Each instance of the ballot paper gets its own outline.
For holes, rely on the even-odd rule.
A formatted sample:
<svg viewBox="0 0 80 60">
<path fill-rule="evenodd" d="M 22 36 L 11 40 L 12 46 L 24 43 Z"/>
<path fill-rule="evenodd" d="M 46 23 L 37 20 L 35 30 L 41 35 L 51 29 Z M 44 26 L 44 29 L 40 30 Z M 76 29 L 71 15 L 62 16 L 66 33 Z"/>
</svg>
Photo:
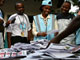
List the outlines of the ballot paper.
<svg viewBox="0 0 80 60">
<path fill-rule="evenodd" d="M 52 30 L 46 33 L 48 34 L 52 34 L 56 32 L 60 32 L 57 30 Z"/>
<path fill-rule="evenodd" d="M 49 47 L 48 48 L 48 49 L 52 48 L 53 49 L 65 49 L 65 46 L 62 45 L 62 46 L 55 44 L 51 43 Z"/>
<path fill-rule="evenodd" d="M 35 44 L 29 44 L 21 43 L 17 43 L 12 47 L 14 51 L 15 50 L 17 51 L 26 50 L 39 50 L 40 48 L 40 46 Z"/>
<path fill-rule="evenodd" d="M 54 58 L 67 58 L 75 55 L 71 53 L 52 53 L 48 55 L 52 56 Z"/>
<path fill-rule="evenodd" d="M 59 49 L 70 50 L 74 48 L 74 47 L 66 44 L 66 45 L 57 44 L 53 43 L 52 42 L 48 48 L 48 49 L 52 48 L 50 49 Z"/>
<path fill-rule="evenodd" d="M 70 51 L 73 53 L 80 52 L 80 46 L 77 46 L 75 47 Z"/>
<path fill-rule="evenodd" d="M 0 52 L 0 58 L 4 58 L 5 52 Z"/>
<path fill-rule="evenodd" d="M 6 52 L 5 54 L 5 58 L 7 58 L 11 57 L 11 52 Z"/>
</svg>

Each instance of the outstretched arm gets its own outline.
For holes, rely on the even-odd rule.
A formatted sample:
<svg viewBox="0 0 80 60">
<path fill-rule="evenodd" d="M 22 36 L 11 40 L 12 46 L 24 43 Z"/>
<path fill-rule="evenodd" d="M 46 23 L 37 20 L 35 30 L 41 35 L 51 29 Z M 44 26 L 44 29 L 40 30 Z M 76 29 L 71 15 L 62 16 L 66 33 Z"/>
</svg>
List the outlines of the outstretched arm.
<svg viewBox="0 0 80 60">
<path fill-rule="evenodd" d="M 0 24 L 3 25 L 4 22 L 1 18 L 0 20 Z"/>
<path fill-rule="evenodd" d="M 64 38 L 76 31 L 78 28 L 79 30 L 80 24 L 80 15 L 78 15 L 78 16 L 74 18 L 67 28 L 61 33 L 51 40 L 49 43 L 47 47 L 51 44 L 50 43 L 58 43 Z"/>
</svg>

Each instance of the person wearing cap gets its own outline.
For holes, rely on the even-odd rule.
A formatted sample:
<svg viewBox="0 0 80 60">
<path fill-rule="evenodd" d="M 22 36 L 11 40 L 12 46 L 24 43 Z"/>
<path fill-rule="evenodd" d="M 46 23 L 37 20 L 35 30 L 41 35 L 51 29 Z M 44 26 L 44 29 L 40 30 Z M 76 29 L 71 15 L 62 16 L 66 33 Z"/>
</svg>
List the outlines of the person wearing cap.
<svg viewBox="0 0 80 60">
<path fill-rule="evenodd" d="M 41 12 L 42 13 L 32 17 L 35 19 L 33 21 L 33 27 L 32 32 L 34 36 L 34 41 L 35 41 L 43 39 L 51 40 L 55 35 L 57 35 L 58 32 L 53 33 L 55 34 L 50 34 L 48 35 L 47 33 L 52 30 L 57 30 L 58 26 L 57 27 L 57 22 L 55 18 L 55 15 L 51 14 L 50 15 L 52 5 L 52 1 L 50 0 L 43 0 L 42 2 L 42 6 L 40 8 Z"/>
<path fill-rule="evenodd" d="M 4 24 L 3 26 L 4 23 L 2 10 L 0 8 L 0 48 L 4 48 Z M 0 6 L 2 6 L 5 0 L 0 0 Z"/>
<path fill-rule="evenodd" d="M 74 14 L 69 13 L 69 11 L 71 8 L 71 3 L 69 1 L 65 1 L 62 5 L 61 7 L 61 11 L 57 16 L 58 23 L 59 33 L 60 33 L 64 30 L 66 29 L 64 28 L 68 28 L 67 27 L 74 17 L 75 17 Z M 65 38 L 60 41 L 61 44 L 75 44 L 75 33 L 72 34 Z"/>
</svg>

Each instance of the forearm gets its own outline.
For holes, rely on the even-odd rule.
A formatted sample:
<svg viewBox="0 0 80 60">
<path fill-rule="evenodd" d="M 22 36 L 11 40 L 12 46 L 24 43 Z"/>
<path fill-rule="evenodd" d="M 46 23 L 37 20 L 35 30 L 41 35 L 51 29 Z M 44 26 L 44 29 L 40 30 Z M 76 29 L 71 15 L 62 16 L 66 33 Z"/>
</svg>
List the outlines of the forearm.
<svg viewBox="0 0 80 60">
<path fill-rule="evenodd" d="M 49 43 L 58 43 L 64 38 L 76 31 L 76 30 L 80 28 L 80 16 L 76 16 L 78 17 L 75 17 L 71 23 L 69 25 L 64 31 L 53 38 L 48 44 L 46 48 L 51 44 Z"/>
<path fill-rule="evenodd" d="M 76 31 L 76 30 L 80 28 L 80 16 L 77 17 L 73 19 L 73 20 L 69 25 L 62 33 L 58 35 L 56 39 L 60 41 L 64 38 Z"/>
<path fill-rule="evenodd" d="M 7 32 L 7 36 L 8 44 L 8 48 L 12 47 L 11 46 L 11 33 L 9 32 Z"/>
<path fill-rule="evenodd" d="M 29 42 L 31 39 L 31 30 L 29 30 L 28 33 L 28 37 L 27 38 Z"/>
<path fill-rule="evenodd" d="M 0 24 L 3 25 L 4 22 L 1 18 L 0 20 Z"/>
<path fill-rule="evenodd" d="M 5 27 L 6 27 L 10 26 L 8 25 L 11 24 L 11 21 L 10 20 L 5 23 Z"/>
</svg>

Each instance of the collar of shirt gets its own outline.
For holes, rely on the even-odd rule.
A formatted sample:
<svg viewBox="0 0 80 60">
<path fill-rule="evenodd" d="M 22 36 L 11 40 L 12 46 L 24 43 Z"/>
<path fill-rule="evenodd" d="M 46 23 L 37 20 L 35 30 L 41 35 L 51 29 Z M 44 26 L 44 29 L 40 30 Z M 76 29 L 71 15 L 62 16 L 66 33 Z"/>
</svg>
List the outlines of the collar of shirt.
<svg viewBox="0 0 80 60">
<path fill-rule="evenodd" d="M 44 20 L 44 22 L 47 27 L 47 20 L 50 19 L 50 15 L 48 15 L 45 19 L 42 15 L 41 13 L 40 17 Z"/>
<path fill-rule="evenodd" d="M 41 13 L 40 17 L 45 20 L 47 20 L 51 17 L 50 16 L 49 14 L 45 19 L 42 15 Z"/>
</svg>

